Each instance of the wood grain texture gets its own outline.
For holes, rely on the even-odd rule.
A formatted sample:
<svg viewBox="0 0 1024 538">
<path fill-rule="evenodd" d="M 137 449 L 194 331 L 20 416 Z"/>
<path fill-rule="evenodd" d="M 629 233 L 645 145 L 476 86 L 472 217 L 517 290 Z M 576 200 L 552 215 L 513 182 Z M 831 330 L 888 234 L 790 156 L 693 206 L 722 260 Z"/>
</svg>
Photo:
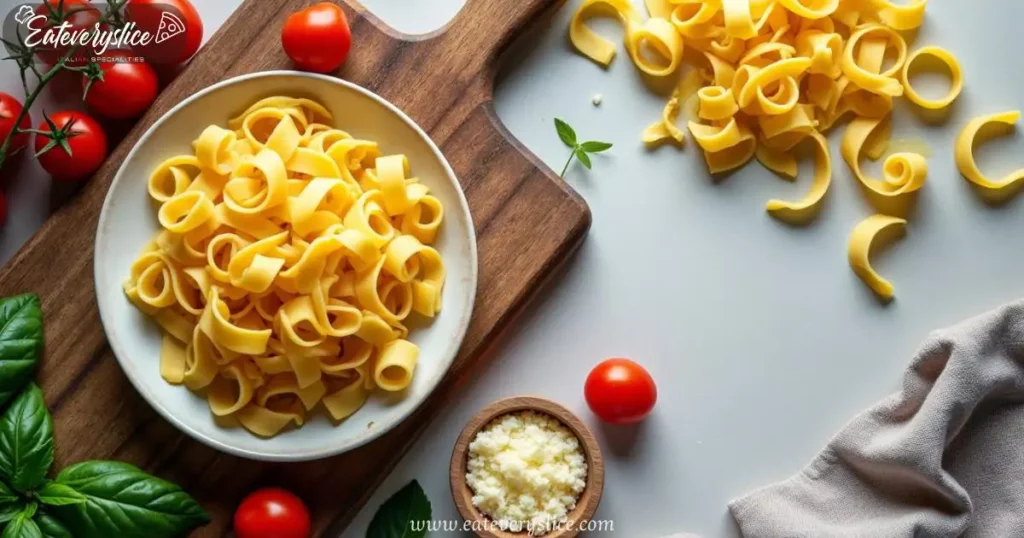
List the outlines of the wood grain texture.
<svg viewBox="0 0 1024 538">
<path fill-rule="evenodd" d="M 405 36 L 387 28 L 351 0 L 341 3 L 348 14 L 356 46 L 338 75 L 372 90 L 401 108 L 431 135 L 453 166 L 469 202 L 478 236 L 479 284 L 472 322 L 460 353 L 440 388 L 403 424 L 373 443 L 342 456 L 301 464 L 268 464 L 222 454 L 187 437 L 157 415 L 128 383 L 108 348 L 97 312 L 93 280 L 93 243 L 100 206 L 121 161 L 144 131 L 167 110 L 194 92 L 225 78 L 255 71 L 292 68 L 279 43 L 280 28 L 289 13 L 315 3 L 311 0 L 247 0 L 159 98 L 86 186 L 49 219 L 0 274 L 0 295 L 32 291 L 41 295 L 46 325 L 46 354 L 38 376 L 54 416 L 58 467 L 86 459 L 121 459 L 181 484 L 211 512 L 215 520 L 193 536 L 223 536 L 229 532 L 231 512 L 245 493 L 262 484 L 288 487 L 304 498 L 313 512 L 316 535 L 342 529 L 457 388 L 471 381 L 474 370 L 487 360 L 487 349 L 535 291 L 580 242 L 591 224 L 589 210 L 579 197 L 505 131 L 496 117 L 491 102 L 495 60 L 516 35 L 561 0 L 471 0 L 446 28 L 427 36 Z"/>
<path fill-rule="evenodd" d="M 482 538 L 519 538 L 530 537 L 526 532 L 515 533 L 503 531 L 487 524 L 487 518 L 472 503 L 473 494 L 466 482 L 469 445 L 480 430 L 496 418 L 511 413 L 523 411 L 535 411 L 553 416 L 569 428 L 580 441 L 588 467 L 586 484 L 577 501 L 576 507 L 569 513 L 563 526 L 544 535 L 544 538 L 574 538 L 579 532 L 579 523 L 591 520 L 599 505 L 603 491 L 604 477 L 604 463 L 599 444 L 591 431 L 577 416 L 563 406 L 543 398 L 522 396 L 502 399 L 489 405 L 480 411 L 468 422 L 455 443 L 449 469 L 449 477 L 453 499 L 459 512 L 464 519 L 474 522 L 473 531 Z"/>
</svg>

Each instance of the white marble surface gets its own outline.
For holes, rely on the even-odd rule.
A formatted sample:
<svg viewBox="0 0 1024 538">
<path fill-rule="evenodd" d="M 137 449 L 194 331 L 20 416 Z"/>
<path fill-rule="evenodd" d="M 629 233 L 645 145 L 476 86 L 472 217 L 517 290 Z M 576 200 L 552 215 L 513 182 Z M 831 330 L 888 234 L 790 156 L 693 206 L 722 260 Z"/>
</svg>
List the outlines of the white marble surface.
<svg viewBox="0 0 1024 538">
<path fill-rule="evenodd" d="M 641 147 L 639 132 L 659 114 L 664 99 L 649 92 L 624 56 L 605 72 L 570 51 L 564 29 L 577 0 L 571 0 L 552 19 L 519 45 L 498 85 L 496 108 L 513 133 L 553 168 L 560 169 L 566 155 L 550 123 L 554 115 L 569 120 L 583 136 L 612 141 L 617 145 L 588 172 L 574 165 L 566 179 L 585 196 L 595 215 L 590 236 L 554 286 L 526 314 L 497 351 L 496 360 L 455 401 L 388 478 L 344 536 L 361 537 L 375 508 L 413 477 L 423 483 L 437 519 L 457 519 L 447 483 L 447 462 L 457 433 L 475 410 L 500 397 L 527 393 L 543 395 L 566 404 L 593 426 L 607 455 L 606 488 L 598 518 L 615 520 L 615 536 L 645 538 L 689 530 L 708 538 L 736 535 L 725 508 L 729 498 L 797 471 L 851 416 L 898 386 L 900 372 L 925 333 L 1024 294 L 1020 232 L 1024 227 L 1024 196 L 996 210 L 982 205 L 955 171 L 950 150 L 957 130 L 970 116 L 1024 106 L 1024 74 L 1013 59 L 1024 51 L 1015 22 L 1024 19 L 1024 4 L 1011 0 L 990 0 L 983 11 L 970 2 L 932 2 L 917 44 L 942 44 L 960 56 L 969 83 L 947 124 L 928 127 L 903 107 L 896 112 L 896 136 L 925 140 L 933 149 L 930 178 L 904 240 L 879 257 L 877 268 L 897 285 L 897 301 L 881 308 L 846 266 L 845 243 L 853 224 L 872 212 L 834 149 L 837 168 L 825 211 L 813 225 L 795 230 L 764 215 L 763 203 L 771 197 L 798 198 L 808 186 L 807 176 L 789 185 L 753 165 L 717 184 L 709 180 L 697 152 L 666 147 L 651 153 Z M 636 429 L 601 427 L 587 411 L 582 395 L 583 378 L 596 361 L 615 355 L 629 356 L 647 365 L 659 383 L 660 399 L 654 415 Z M 46 216 L 48 183 L 32 163 L 24 163 L 11 185 L 12 215 L 0 239 L 0 253 L 6 258 Z M 386 21 L 410 33 L 438 28 L 456 12 L 463 0 L 375 0 L 366 4 Z M 1023 145 L 1017 136 L 987 145 L 978 155 L 992 175 L 1020 167 Z M 209 35 L 237 4 L 235 0 L 198 1 Z M 17 90 L 9 65 L 0 65 L 0 90 Z M 596 92 L 605 96 L 600 108 L 589 102 Z"/>
</svg>

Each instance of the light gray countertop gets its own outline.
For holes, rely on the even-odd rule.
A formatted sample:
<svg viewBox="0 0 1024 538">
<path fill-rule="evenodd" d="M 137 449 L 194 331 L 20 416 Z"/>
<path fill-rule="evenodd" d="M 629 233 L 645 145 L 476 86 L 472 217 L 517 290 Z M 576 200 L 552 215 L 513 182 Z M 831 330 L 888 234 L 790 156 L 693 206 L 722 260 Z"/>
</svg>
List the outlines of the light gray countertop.
<svg viewBox="0 0 1024 538">
<path fill-rule="evenodd" d="M 853 226 L 872 211 L 835 147 L 842 132 L 832 133 L 834 178 L 824 211 L 810 227 L 791 228 L 764 214 L 768 198 L 798 199 L 808 187 L 807 170 L 795 184 L 784 182 L 754 164 L 718 183 L 710 181 L 692 139 L 682 151 L 669 146 L 650 152 L 639 142 L 642 129 L 658 117 L 665 98 L 648 91 L 623 53 L 606 72 L 570 50 L 565 29 L 578 0 L 572 0 L 516 48 L 498 85 L 495 106 L 511 132 L 557 171 L 567 155 L 551 124 L 555 115 L 571 122 L 582 136 L 615 142 L 615 149 L 596 158 L 592 173 L 574 165 L 566 177 L 593 209 L 593 227 L 579 254 L 504 340 L 492 363 L 452 404 L 386 480 L 344 536 L 361 537 L 374 509 L 407 481 L 418 478 L 432 501 L 435 519 L 458 519 L 448 488 L 447 464 L 456 436 L 475 411 L 500 397 L 532 393 L 558 400 L 593 426 L 606 454 L 606 487 L 597 519 L 614 519 L 615 535 L 645 538 L 689 530 L 709 538 L 735 535 L 725 507 L 730 498 L 798 471 L 851 416 L 898 387 L 899 373 L 927 332 L 1023 295 L 1024 195 L 995 210 L 981 203 L 954 169 L 951 146 L 959 128 L 972 116 L 1023 107 L 1024 74 L 1016 57 L 1024 52 L 1017 21 L 1024 20 L 1024 4 L 1011 0 L 990 0 L 983 9 L 973 2 L 934 1 L 916 43 L 942 45 L 958 55 L 967 78 L 966 88 L 947 123 L 929 127 L 903 106 L 895 112 L 895 137 L 923 140 L 933 149 L 929 175 L 904 239 L 879 256 L 876 267 L 896 285 L 897 300 L 881 307 L 846 265 L 846 240 Z M 619 429 L 601 426 L 588 412 L 582 396 L 582 381 L 593 364 L 608 356 L 628 356 L 647 366 L 660 386 L 657 411 L 637 428 Z M 25 162 L 9 186 L 11 214 L 0 239 L 0 254 L 6 260 L 47 216 L 47 180 L 33 162 Z M 418 32 L 439 27 L 457 11 L 463 0 L 367 0 L 370 9 L 403 31 Z M 991 142 L 979 151 L 979 162 L 993 177 L 1024 164 L 1024 147 L 1018 135 Z M 239 2 L 232 0 L 198 0 L 209 36 Z M 0 63 L 0 90 L 20 94 L 11 66 Z M 601 24 L 616 41 L 622 31 Z M 597 92 L 604 96 L 600 108 L 590 103 Z"/>
</svg>

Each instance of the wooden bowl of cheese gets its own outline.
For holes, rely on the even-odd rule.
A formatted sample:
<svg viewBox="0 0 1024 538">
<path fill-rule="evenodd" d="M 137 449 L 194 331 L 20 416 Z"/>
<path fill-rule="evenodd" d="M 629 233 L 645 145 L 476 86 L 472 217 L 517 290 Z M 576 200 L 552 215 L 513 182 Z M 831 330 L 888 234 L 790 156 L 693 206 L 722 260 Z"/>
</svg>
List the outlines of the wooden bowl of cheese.
<svg viewBox="0 0 1024 538">
<path fill-rule="evenodd" d="M 600 447 L 589 428 L 568 409 L 552 401 L 536 397 L 513 397 L 497 401 L 484 408 L 468 422 L 455 444 L 450 465 L 450 480 L 453 499 L 465 522 L 463 530 L 470 530 L 483 538 L 525 538 L 531 536 L 550 538 L 570 538 L 585 530 L 599 504 L 603 488 L 604 468 Z"/>
</svg>

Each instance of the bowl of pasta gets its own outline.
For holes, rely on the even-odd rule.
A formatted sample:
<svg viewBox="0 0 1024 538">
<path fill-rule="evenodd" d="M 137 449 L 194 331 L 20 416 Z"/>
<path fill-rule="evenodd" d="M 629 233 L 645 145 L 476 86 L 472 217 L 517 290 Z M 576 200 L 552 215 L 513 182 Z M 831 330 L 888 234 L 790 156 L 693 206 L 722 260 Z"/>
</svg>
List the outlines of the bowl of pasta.
<svg viewBox="0 0 1024 538">
<path fill-rule="evenodd" d="M 239 456 L 272 461 L 301 461 L 342 453 L 374 439 L 405 419 L 432 392 L 452 363 L 468 326 L 475 296 L 477 272 L 475 235 L 468 205 L 452 169 L 434 143 L 409 117 L 379 96 L 343 80 L 315 74 L 276 70 L 224 80 L 179 103 L 151 126 L 121 164 L 101 209 L 95 243 L 95 285 L 100 315 L 113 352 L 132 384 L 159 413 L 187 434 L 214 447 Z"/>
</svg>

